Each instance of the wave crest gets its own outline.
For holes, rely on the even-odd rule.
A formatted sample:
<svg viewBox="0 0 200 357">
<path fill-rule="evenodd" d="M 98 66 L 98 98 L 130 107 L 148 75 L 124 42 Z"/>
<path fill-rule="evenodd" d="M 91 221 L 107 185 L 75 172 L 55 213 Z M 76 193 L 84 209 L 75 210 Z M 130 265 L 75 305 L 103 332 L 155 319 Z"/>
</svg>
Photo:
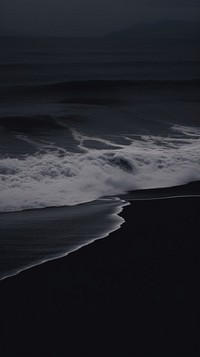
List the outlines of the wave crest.
<svg viewBox="0 0 200 357">
<path fill-rule="evenodd" d="M 74 205 L 94 200 L 104 196 L 118 195 L 130 190 L 173 186 L 200 179 L 200 161 L 199 157 L 200 143 L 200 132 L 194 129 L 182 128 L 186 136 L 173 138 L 154 136 L 143 136 L 139 139 L 125 138 L 131 143 L 127 145 L 121 145 L 116 148 L 114 143 L 109 141 L 111 149 L 89 149 L 84 142 L 104 140 L 100 138 L 89 137 L 73 131 L 74 138 L 82 151 L 78 153 L 72 153 L 62 149 L 62 155 L 56 146 L 53 150 L 18 158 L 1 158 L 0 163 L 0 211 L 4 212 L 55 206 Z M 177 126 L 172 129 L 180 132 L 181 128 Z"/>
</svg>

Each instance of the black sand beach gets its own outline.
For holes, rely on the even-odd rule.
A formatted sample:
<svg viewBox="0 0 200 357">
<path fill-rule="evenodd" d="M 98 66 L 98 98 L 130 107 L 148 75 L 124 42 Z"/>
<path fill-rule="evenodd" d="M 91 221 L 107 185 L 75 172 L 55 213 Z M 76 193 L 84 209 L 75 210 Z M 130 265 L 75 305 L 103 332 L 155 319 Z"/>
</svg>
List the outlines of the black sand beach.
<svg viewBox="0 0 200 357">
<path fill-rule="evenodd" d="M 199 356 L 200 349 L 199 338 L 199 240 L 200 222 L 199 218 L 200 198 L 188 196 L 154 200 L 132 200 L 130 206 L 125 207 L 121 215 L 126 221 L 121 228 L 106 238 L 97 241 L 61 259 L 55 260 L 23 272 L 16 276 L 0 281 L 1 309 L 1 356 L 113 356 Z M 184 187 L 184 195 L 199 195 L 200 190 L 199 182 Z"/>
</svg>

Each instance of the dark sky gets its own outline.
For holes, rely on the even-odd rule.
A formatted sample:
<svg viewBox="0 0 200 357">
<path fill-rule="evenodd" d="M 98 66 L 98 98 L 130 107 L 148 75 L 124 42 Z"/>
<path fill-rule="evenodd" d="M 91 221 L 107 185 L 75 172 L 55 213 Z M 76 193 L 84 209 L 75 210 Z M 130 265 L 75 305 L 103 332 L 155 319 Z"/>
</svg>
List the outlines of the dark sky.
<svg viewBox="0 0 200 357">
<path fill-rule="evenodd" d="M 200 0 L 0 0 L 0 34 L 18 34 L 55 35 L 80 36 L 94 36 L 103 35 L 109 31 L 125 28 L 139 22 L 151 22 L 164 19 L 195 20 L 200 20 Z"/>
</svg>

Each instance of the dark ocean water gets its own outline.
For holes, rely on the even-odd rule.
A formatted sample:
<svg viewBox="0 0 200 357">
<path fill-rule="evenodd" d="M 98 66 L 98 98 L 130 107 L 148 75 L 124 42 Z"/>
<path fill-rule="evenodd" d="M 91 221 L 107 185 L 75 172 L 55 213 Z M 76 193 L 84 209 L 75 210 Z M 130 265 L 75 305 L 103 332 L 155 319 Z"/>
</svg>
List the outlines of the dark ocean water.
<svg viewBox="0 0 200 357">
<path fill-rule="evenodd" d="M 9 276 L 28 267 L 66 254 L 70 251 L 101 237 L 118 228 L 123 221 L 117 214 L 126 203 L 117 197 L 130 190 L 176 186 L 200 179 L 200 46 L 199 40 L 139 40 L 120 42 L 106 39 L 0 38 L 0 185 L 1 259 L 2 263 L 1 277 Z"/>
</svg>

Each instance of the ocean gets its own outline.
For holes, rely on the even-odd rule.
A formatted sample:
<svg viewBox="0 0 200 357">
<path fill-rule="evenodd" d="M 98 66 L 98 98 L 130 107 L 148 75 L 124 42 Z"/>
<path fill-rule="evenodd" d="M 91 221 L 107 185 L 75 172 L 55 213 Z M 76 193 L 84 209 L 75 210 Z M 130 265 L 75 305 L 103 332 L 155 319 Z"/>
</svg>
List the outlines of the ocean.
<svg viewBox="0 0 200 357">
<path fill-rule="evenodd" d="M 0 279 L 9 277 L 31 267 L 52 259 L 56 259 L 98 239 L 106 237 L 113 231 L 120 228 L 124 221 L 119 215 L 125 205 L 129 205 L 129 193 L 141 189 L 145 197 L 145 190 L 177 186 L 200 180 L 200 52 L 199 40 L 134 40 L 124 41 L 102 38 L 28 38 L 1 37 L 0 43 L 0 225 L 1 264 Z"/>
</svg>

